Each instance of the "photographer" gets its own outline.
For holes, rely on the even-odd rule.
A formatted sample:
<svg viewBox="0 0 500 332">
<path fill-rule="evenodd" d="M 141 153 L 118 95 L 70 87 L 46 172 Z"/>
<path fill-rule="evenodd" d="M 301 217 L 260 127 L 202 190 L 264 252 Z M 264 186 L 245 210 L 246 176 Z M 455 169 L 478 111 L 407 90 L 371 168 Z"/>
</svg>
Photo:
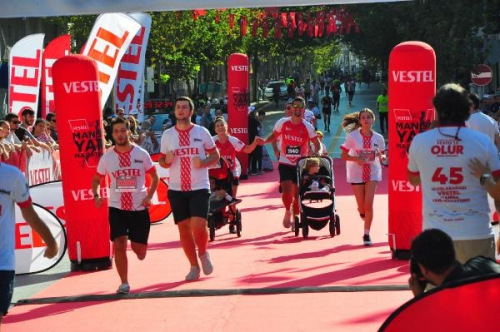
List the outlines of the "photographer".
<svg viewBox="0 0 500 332">
<path fill-rule="evenodd" d="M 410 271 L 409 285 L 415 297 L 423 293 L 428 283 L 436 286 L 445 285 L 451 282 L 484 275 L 500 273 L 500 265 L 493 260 L 483 256 L 478 256 L 470 259 L 464 264 L 459 263 L 456 259 L 454 246 L 451 237 L 444 232 L 438 229 L 426 229 L 413 240 L 411 248 Z"/>
</svg>

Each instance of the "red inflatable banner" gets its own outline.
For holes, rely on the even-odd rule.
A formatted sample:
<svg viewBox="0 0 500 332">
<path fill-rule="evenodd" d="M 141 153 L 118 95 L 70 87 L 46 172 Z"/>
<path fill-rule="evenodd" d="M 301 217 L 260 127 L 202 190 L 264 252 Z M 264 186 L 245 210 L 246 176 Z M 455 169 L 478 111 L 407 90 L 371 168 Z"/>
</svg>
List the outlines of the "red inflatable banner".
<svg viewBox="0 0 500 332">
<path fill-rule="evenodd" d="M 432 104 L 432 100 L 436 90 L 436 59 L 434 51 L 429 45 L 421 42 L 405 42 L 396 46 L 391 52 L 389 62 L 389 83 L 388 92 L 389 100 L 388 104 L 389 112 L 389 147 L 391 162 L 389 170 L 389 244 L 395 258 L 407 258 L 412 239 L 422 231 L 422 200 L 420 186 L 416 187 L 410 184 L 407 176 L 408 154 L 410 145 L 415 135 L 428 129 L 434 117 L 434 110 Z"/>
<path fill-rule="evenodd" d="M 249 96 L 249 62 L 247 54 L 234 53 L 229 56 L 228 63 L 228 123 L 230 134 L 236 137 L 246 144 L 248 144 L 248 118 Z M 242 178 L 246 178 L 248 169 L 248 155 L 244 153 L 237 153 L 237 156 L 241 163 L 242 169 Z"/>
<path fill-rule="evenodd" d="M 71 53 L 70 46 L 71 38 L 69 34 L 58 37 L 51 41 L 47 46 L 43 54 L 42 67 L 42 71 L 41 110 L 42 117 L 46 118 L 47 113 L 55 113 L 53 88 L 52 71 L 52 66 L 56 60 Z"/>
<path fill-rule="evenodd" d="M 60 148 L 60 157 L 62 176 L 66 223 L 68 239 L 68 251 L 73 270 L 92 270 L 111 267 L 108 215 L 107 203 L 100 209 L 95 209 L 91 187 L 91 181 L 96 172 L 98 161 L 104 152 L 102 119 L 101 114 L 101 103 L 97 65 L 92 59 L 81 55 L 65 56 L 54 63 L 53 70 L 55 105 L 57 110 Z M 104 183 L 101 187 L 104 191 L 108 186 Z"/>
</svg>

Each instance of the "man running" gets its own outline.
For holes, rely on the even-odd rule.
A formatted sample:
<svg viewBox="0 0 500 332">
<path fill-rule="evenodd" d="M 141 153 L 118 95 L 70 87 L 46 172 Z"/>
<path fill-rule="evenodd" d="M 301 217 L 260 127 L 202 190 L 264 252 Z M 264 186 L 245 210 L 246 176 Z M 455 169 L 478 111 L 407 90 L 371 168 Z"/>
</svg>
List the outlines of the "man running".
<svg viewBox="0 0 500 332">
<path fill-rule="evenodd" d="M 0 162 L 0 205 L 0 329 L 1 331 L 3 316 L 7 314 L 10 306 L 14 288 L 15 262 L 15 246 L 16 242 L 15 235 L 16 224 L 15 219 L 15 203 L 19 206 L 24 219 L 32 229 L 40 235 L 47 246 L 44 255 L 47 258 L 53 258 L 58 252 L 58 246 L 49 229 L 39 217 L 33 207 L 29 191 L 29 187 L 24 176 L 18 168 L 5 164 Z"/>
<path fill-rule="evenodd" d="M 162 134 L 159 163 L 161 167 L 170 169 L 168 197 L 171 205 L 175 223 L 178 227 L 180 235 L 180 242 L 191 266 L 189 273 L 185 276 L 186 281 L 194 281 L 200 278 L 200 269 L 196 252 L 197 247 L 203 273 L 207 276 L 213 272 L 213 268 L 207 248 L 208 242 L 207 220 L 209 207 L 210 186 L 207 168 L 219 160 L 219 153 L 209 132 L 206 128 L 194 124 L 190 121 L 194 111 L 194 102 L 188 97 L 180 97 L 176 99 L 174 108 L 177 121 L 176 125 Z"/>
<path fill-rule="evenodd" d="M 293 203 L 293 216 L 297 215 L 299 212 L 298 191 L 296 169 L 296 165 L 297 161 L 300 157 L 307 156 L 309 152 L 309 140 L 314 144 L 314 150 L 321 154 L 321 145 L 313 126 L 302 118 L 305 110 L 305 103 L 304 99 L 300 97 L 296 97 L 291 104 L 292 108 L 292 112 L 291 116 L 280 119 L 275 125 L 272 134 L 265 140 L 263 144 L 273 142 L 280 138 L 281 140 L 279 155 L 279 163 L 280 183 L 282 191 L 282 199 L 285 209 L 285 214 L 283 220 L 283 227 L 290 228 L 292 224 L 292 213 L 291 208 Z"/>
<path fill-rule="evenodd" d="M 130 290 L 128 279 L 127 238 L 131 240 L 131 247 L 139 260 L 143 260 L 147 252 L 147 246 L 150 228 L 150 221 L 148 209 L 152 198 L 157 188 L 159 179 L 154 165 L 148 152 L 138 146 L 131 144 L 130 139 L 131 134 L 129 121 L 121 117 L 116 117 L 111 124 L 111 129 L 115 147 L 107 152 L 100 160 L 97 168 L 97 172 L 92 181 L 92 189 L 94 196 L 95 208 L 101 208 L 103 200 L 99 194 L 99 188 L 103 177 L 108 175 L 111 182 L 109 205 L 110 238 L 113 243 L 115 261 L 116 267 L 121 283 L 116 292 L 120 294 L 127 294 Z M 151 185 L 149 191 L 146 186 L 146 173 L 151 179 Z"/>
</svg>

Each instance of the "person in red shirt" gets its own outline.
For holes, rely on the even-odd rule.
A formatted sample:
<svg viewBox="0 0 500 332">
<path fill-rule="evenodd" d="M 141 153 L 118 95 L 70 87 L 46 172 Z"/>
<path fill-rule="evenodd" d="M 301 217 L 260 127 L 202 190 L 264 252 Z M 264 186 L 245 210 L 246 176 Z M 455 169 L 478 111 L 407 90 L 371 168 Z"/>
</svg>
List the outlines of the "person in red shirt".
<svg viewBox="0 0 500 332">
<path fill-rule="evenodd" d="M 296 97 L 292 103 L 292 113 L 290 117 L 286 117 L 279 120 L 274 127 L 273 133 L 269 137 L 264 140 L 263 144 L 270 143 L 275 141 L 280 138 L 281 142 L 279 149 L 279 164 L 280 182 L 282 190 L 282 198 L 285 209 L 285 214 L 283 220 L 283 226 L 288 229 L 292 224 L 292 213 L 291 208 L 293 203 L 293 216 L 297 215 L 299 211 L 298 191 L 296 169 L 296 164 L 299 158 L 309 155 L 309 142 L 311 141 L 314 146 L 314 150 L 321 154 L 321 145 L 314 128 L 311 124 L 304 120 L 305 103 L 304 99 L 300 97 Z"/>
</svg>

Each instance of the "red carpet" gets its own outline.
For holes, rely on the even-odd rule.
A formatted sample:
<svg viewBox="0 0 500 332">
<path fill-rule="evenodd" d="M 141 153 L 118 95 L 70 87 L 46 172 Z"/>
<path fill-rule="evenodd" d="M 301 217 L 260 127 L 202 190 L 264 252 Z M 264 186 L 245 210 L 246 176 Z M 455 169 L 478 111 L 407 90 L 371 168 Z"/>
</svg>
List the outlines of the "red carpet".
<svg viewBox="0 0 500 332">
<path fill-rule="evenodd" d="M 343 162 L 336 160 L 337 212 L 341 217 L 342 234 L 331 239 L 327 227 L 319 231 L 310 230 L 310 238 L 305 240 L 282 228 L 283 209 L 278 191 L 277 171 L 243 181 L 238 196 L 244 200 L 239 206 L 243 215 L 243 231 L 241 239 L 229 233 L 227 227 L 216 232 L 216 240 L 208 246 L 215 268 L 213 275 L 201 278 L 199 282 L 187 283 L 183 280 L 189 267 L 178 241 L 178 232 L 171 218 L 152 227 L 148 256 L 142 263 L 129 253 L 129 278 L 133 293 L 194 290 L 272 289 L 289 287 L 372 286 L 404 286 L 408 282 L 408 262 L 392 260 L 387 242 L 387 186 L 385 181 L 379 186 L 375 200 L 375 218 L 372 229 L 373 247 L 362 247 L 363 224 L 357 213 L 355 200 L 345 180 Z M 410 291 L 380 291 L 376 292 L 331 292 L 312 294 L 244 295 L 200 297 L 141 299 L 15 306 L 5 320 L 5 331 L 33 331 L 41 327 L 46 331 L 132 331 L 138 328 L 144 331 L 252 331 L 258 328 L 264 331 L 307 331 L 317 329 L 345 328 L 352 331 L 375 331 L 391 312 L 411 297 Z M 115 269 L 91 273 L 72 273 L 37 295 L 38 298 L 114 293 L 119 283 Z"/>
</svg>

